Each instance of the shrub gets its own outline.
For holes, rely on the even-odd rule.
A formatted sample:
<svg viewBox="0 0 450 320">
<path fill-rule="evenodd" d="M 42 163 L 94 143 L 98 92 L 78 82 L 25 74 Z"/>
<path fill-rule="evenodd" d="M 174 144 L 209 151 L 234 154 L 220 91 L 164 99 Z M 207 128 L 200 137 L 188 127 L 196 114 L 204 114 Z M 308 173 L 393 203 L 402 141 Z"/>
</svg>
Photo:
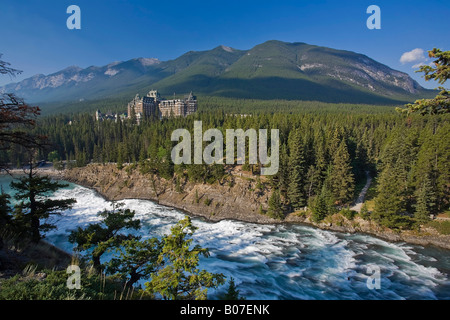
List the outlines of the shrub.
<svg viewBox="0 0 450 320">
<path fill-rule="evenodd" d="M 431 221 L 426 224 L 426 225 L 435 229 L 440 233 L 446 235 L 450 235 L 450 221 L 438 221 L 434 220 L 436 221 Z"/>
<path fill-rule="evenodd" d="M 365 220 L 369 220 L 370 218 L 370 214 L 368 208 L 367 203 L 364 203 L 361 208 L 360 214 L 361 218 Z"/>
<path fill-rule="evenodd" d="M 357 213 L 356 211 L 348 209 L 349 208 L 345 208 L 340 211 L 340 214 L 349 220 L 353 220 L 353 219 Z"/>
<path fill-rule="evenodd" d="M 4 280 L 0 284 L 0 300 L 64 300 L 87 299 L 110 299 L 119 298 L 123 289 L 123 283 L 114 277 L 106 276 L 92 272 L 88 269 L 81 269 L 81 289 L 77 290 L 70 290 L 67 286 L 68 275 L 65 270 L 61 271 L 43 270 L 37 274 L 35 270 L 30 271 L 25 275 L 15 275 L 14 277 Z"/>
<path fill-rule="evenodd" d="M 208 206 L 212 203 L 212 199 L 209 199 L 207 196 L 204 201 L 204 204 Z"/>
</svg>

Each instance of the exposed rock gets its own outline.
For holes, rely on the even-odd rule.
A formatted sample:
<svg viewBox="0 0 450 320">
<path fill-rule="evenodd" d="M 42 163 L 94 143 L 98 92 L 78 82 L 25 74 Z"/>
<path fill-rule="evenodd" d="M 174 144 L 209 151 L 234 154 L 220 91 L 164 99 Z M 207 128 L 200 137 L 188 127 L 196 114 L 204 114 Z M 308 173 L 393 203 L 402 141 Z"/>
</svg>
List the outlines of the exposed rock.
<svg viewBox="0 0 450 320">
<path fill-rule="evenodd" d="M 117 169 L 115 164 L 91 164 L 87 166 L 64 171 L 62 177 L 67 180 L 93 189 L 106 198 L 112 200 L 135 199 L 145 199 L 154 201 L 160 204 L 180 209 L 190 214 L 203 217 L 212 221 L 219 221 L 225 219 L 231 219 L 255 223 L 298 223 L 310 225 L 323 229 L 340 232 L 351 233 L 359 232 L 369 234 L 390 241 L 402 241 L 422 245 L 432 245 L 444 248 L 450 249 L 450 236 L 438 234 L 434 229 L 415 231 L 406 231 L 398 232 L 382 227 L 375 223 L 358 217 L 349 220 L 338 214 L 319 224 L 312 222 L 304 212 L 289 213 L 283 221 L 274 219 L 259 213 L 261 204 L 266 209 L 271 190 L 266 185 L 263 190 L 256 190 L 256 180 L 248 176 L 233 175 L 232 180 L 224 180 L 219 183 L 211 184 L 204 184 L 185 182 L 182 186 L 182 192 L 176 192 L 175 181 L 169 181 L 156 176 L 140 174 L 138 170 L 129 171 Z M 196 192 L 199 196 L 196 202 Z"/>
<path fill-rule="evenodd" d="M 99 165 L 92 164 L 82 168 L 75 168 L 64 172 L 64 179 L 93 189 L 108 199 L 112 200 L 135 199 L 145 199 L 155 201 L 163 205 L 174 207 L 185 211 L 194 215 L 201 216 L 213 221 L 219 221 L 225 219 L 232 219 L 258 223 L 274 223 L 278 221 L 259 213 L 260 203 L 265 209 L 268 199 L 270 190 L 266 188 L 264 191 L 251 191 L 256 189 L 256 181 L 246 177 L 233 177 L 232 187 L 228 181 L 212 184 L 204 184 L 185 182 L 182 186 L 182 192 L 176 192 L 175 183 L 150 174 L 144 175 L 135 170 L 129 173 L 124 170 L 118 170 L 114 164 Z M 211 200 L 209 204 L 205 203 L 205 199 Z M 198 204 L 195 198 L 196 192 L 198 196 Z"/>
</svg>

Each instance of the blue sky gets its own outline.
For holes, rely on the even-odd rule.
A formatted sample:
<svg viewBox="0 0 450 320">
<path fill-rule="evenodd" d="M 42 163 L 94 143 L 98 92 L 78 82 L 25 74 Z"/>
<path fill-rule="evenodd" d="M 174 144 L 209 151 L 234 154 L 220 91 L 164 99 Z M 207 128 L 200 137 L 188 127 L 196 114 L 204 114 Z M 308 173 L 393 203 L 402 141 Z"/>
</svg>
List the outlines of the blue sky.
<svg viewBox="0 0 450 320">
<path fill-rule="evenodd" d="M 267 40 L 278 40 L 290 42 L 300 42 L 353 51 L 364 54 L 395 69 L 406 72 L 425 87 L 436 88 L 438 83 L 423 81 L 420 74 L 415 74 L 412 66 L 422 63 L 429 63 L 426 51 L 436 47 L 450 51 L 450 0 L 415 1 L 343 0 L 250 1 L 242 0 L 177 1 L 71 0 L 0 0 L 0 51 L 3 55 L 2 59 L 11 63 L 13 67 L 23 70 L 23 74 L 13 79 L 6 76 L 0 77 L 0 85 L 28 77 L 38 73 L 49 74 L 72 65 L 77 65 L 84 68 L 93 65 L 104 65 L 114 61 L 123 61 L 138 57 L 157 58 L 161 60 L 173 59 L 188 51 L 208 50 L 222 44 L 239 49 L 248 49 Z M 81 30 L 70 30 L 66 28 L 67 7 L 74 4 L 81 8 Z M 367 7 L 374 4 L 381 8 L 381 30 L 370 30 L 366 27 Z"/>
</svg>

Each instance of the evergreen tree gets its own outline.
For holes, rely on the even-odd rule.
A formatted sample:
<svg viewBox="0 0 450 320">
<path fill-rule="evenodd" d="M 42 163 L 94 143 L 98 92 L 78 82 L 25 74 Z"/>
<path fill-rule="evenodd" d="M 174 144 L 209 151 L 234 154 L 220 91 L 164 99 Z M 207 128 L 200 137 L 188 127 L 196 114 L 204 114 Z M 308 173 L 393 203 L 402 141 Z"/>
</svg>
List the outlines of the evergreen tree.
<svg viewBox="0 0 450 320">
<path fill-rule="evenodd" d="M 99 222 L 90 224 L 84 228 L 79 227 L 71 232 L 69 236 L 69 242 L 77 244 L 76 250 L 85 251 L 90 250 L 94 268 L 99 271 L 103 268 L 100 258 L 103 254 L 112 248 L 116 248 L 122 245 L 125 240 L 131 240 L 138 239 L 138 237 L 121 233 L 124 229 L 133 229 L 138 230 L 140 227 L 140 220 L 134 220 L 135 212 L 128 209 L 122 209 L 123 203 L 116 204 L 113 201 L 112 206 L 113 206 L 112 210 L 104 210 L 98 214 L 103 220 Z"/>
<path fill-rule="evenodd" d="M 188 165 L 187 166 L 187 175 L 189 180 L 193 182 L 206 182 L 206 164 L 190 164 Z"/>
<path fill-rule="evenodd" d="M 170 152 L 168 152 L 166 148 L 160 147 L 158 153 L 158 171 L 159 175 L 167 180 L 172 179 L 174 171 L 174 165 L 172 161 L 170 156 Z"/>
<path fill-rule="evenodd" d="M 277 176 L 278 180 L 277 186 L 280 191 L 281 196 L 283 196 L 286 200 L 287 196 L 287 192 L 289 184 L 289 159 L 287 151 L 287 147 L 286 144 L 282 144 L 281 147 L 280 155 L 279 160 L 280 161 L 279 166 L 279 170 L 276 176 Z"/>
<path fill-rule="evenodd" d="M 341 142 L 342 142 L 343 138 L 342 131 L 341 133 L 342 129 L 339 125 L 339 127 L 334 128 L 332 134 L 328 133 L 329 141 L 327 144 L 328 148 L 328 155 L 330 160 L 332 160 L 338 149 Z"/>
<path fill-rule="evenodd" d="M 210 183 L 213 183 L 221 180 L 225 174 L 224 164 L 215 164 L 215 163 L 208 166 L 208 175 L 209 179 L 208 179 Z"/>
<path fill-rule="evenodd" d="M 302 142 L 301 132 L 300 129 L 296 129 L 289 137 L 289 146 L 290 150 L 289 165 L 289 183 L 287 193 L 291 206 L 295 209 L 299 209 L 306 205 L 305 186 L 305 169 L 304 152 Z"/>
<path fill-rule="evenodd" d="M 229 281 L 229 286 L 226 293 L 222 298 L 224 300 L 243 300 L 245 299 L 239 296 L 240 290 L 238 290 L 235 284 L 234 278 L 232 276 Z"/>
<path fill-rule="evenodd" d="M 183 192 L 183 190 L 181 186 L 180 179 L 180 177 L 178 176 L 176 176 L 175 181 L 175 188 L 176 192 L 181 193 Z"/>
<path fill-rule="evenodd" d="M 415 208 L 414 217 L 418 222 L 423 223 L 428 221 L 431 213 L 434 213 L 435 202 L 436 198 L 430 179 L 427 177 L 425 177 L 422 183 L 416 191 L 415 196 L 416 194 L 416 203 Z"/>
<path fill-rule="evenodd" d="M 344 140 L 342 140 L 336 152 L 333 156 L 333 160 L 332 167 L 329 179 L 331 190 L 336 201 L 341 204 L 350 202 L 352 200 L 354 193 L 354 179 L 350 162 L 350 156 L 348 152 L 346 144 Z"/>
<path fill-rule="evenodd" d="M 152 238 L 145 240 L 140 240 L 136 238 L 131 238 L 121 242 L 120 246 L 115 248 L 119 256 L 114 256 L 107 264 L 107 271 L 112 274 L 117 273 L 124 279 L 126 279 L 126 285 L 130 288 L 137 282 L 141 280 L 148 279 L 161 266 L 158 262 L 158 258 L 161 252 L 162 246 L 161 242 L 156 238 Z"/>
<path fill-rule="evenodd" d="M 11 206 L 9 198 L 10 199 L 11 198 L 9 194 L 4 193 L 3 188 L 1 188 L 0 199 L 0 227 L 1 227 L 5 226 L 11 222 Z"/>
<path fill-rule="evenodd" d="M 375 199 L 375 208 L 372 217 L 381 224 L 388 227 L 396 227 L 396 222 L 399 215 L 405 211 L 405 202 L 403 196 L 403 191 L 398 186 L 398 176 L 396 170 L 389 163 L 382 172 L 378 180 L 377 191 L 377 196 Z"/>
<path fill-rule="evenodd" d="M 450 113 L 450 92 L 443 87 L 439 87 L 440 91 L 436 97 L 432 99 L 423 99 L 417 100 L 412 104 L 407 104 L 404 109 L 398 108 L 396 109 L 400 112 L 409 113 L 431 114 L 433 115 L 446 113 Z M 434 67 L 427 65 L 422 65 L 417 72 L 424 72 L 425 74 L 424 78 L 427 81 L 432 79 L 437 81 L 441 84 L 444 84 L 450 77 L 450 51 L 442 51 L 439 49 L 435 48 L 432 50 L 428 51 L 430 58 L 437 58 L 433 61 Z"/>
<path fill-rule="evenodd" d="M 311 209 L 312 213 L 312 220 L 315 222 L 319 222 L 321 221 L 328 215 L 329 211 L 329 204 L 328 193 L 326 189 L 326 186 L 324 185 L 320 194 L 314 199 L 313 204 Z"/>
<path fill-rule="evenodd" d="M 10 200 L 10 195 L 7 194 L 3 192 L 3 188 L 1 189 L 0 198 L 0 251 L 3 247 L 3 233 L 10 224 L 11 220 L 11 213 Z M 0 265 L 1 263 L 1 257 L 0 259 Z"/>
<path fill-rule="evenodd" d="M 137 116 L 135 110 L 134 106 L 133 108 L 132 106 L 129 117 L 131 119 L 129 120 L 131 124 L 136 124 L 137 122 Z"/>
<path fill-rule="evenodd" d="M 370 215 L 367 204 L 368 203 L 364 202 L 361 208 L 360 213 L 361 218 L 365 219 L 366 220 L 370 218 Z"/>
<path fill-rule="evenodd" d="M 97 144 L 95 144 L 93 148 L 93 152 L 92 159 L 94 163 L 103 163 L 103 159 L 101 150 Z"/>
<path fill-rule="evenodd" d="M 45 220 L 53 215 L 58 215 L 63 211 L 69 209 L 77 201 L 74 199 L 50 199 L 48 195 L 60 189 L 67 186 L 67 184 L 63 184 L 52 180 L 49 176 L 39 176 L 34 169 L 31 163 L 27 175 L 19 178 L 15 181 L 11 182 L 11 187 L 16 190 L 15 199 L 21 202 L 16 208 L 16 213 L 23 218 L 21 228 L 29 234 L 32 241 L 36 243 L 40 241 L 43 237 L 42 233 L 56 227 L 49 223 L 42 223 L 41 220 Z"/>
<path fill-rule="evenodd" d="M 123 165 L 125 161 L 125 152 L 123 147 L 122 144 L 119 144 L 117 147 L 117 164 L 116 164 L 118 169 L 121 170 L 123 169 Z"/>
<path fill-rule="evenodd" d="M 198 191 L 196 188 L 195 192 L 195 196 L 194 201 L 197 205 L 199 202 L 199 198 Z"/>
<path fill-rule="evenodd" d="M 317 169 L 314 165 L 310 165 L 308 169 L 306 177 L 307 197 L 309 198 L 313 195 L 314 191 L 317 187 L 317 186 L 320 182 L 320 174 Z"/>
<path fill-rule="evenodd" d="M 213 274 L 206 271 L 198 269 L 199 260 L 200 256 L 209 257 L 209 250 L 196 245 L 192 245 L 193 240 L 192 237 L 196 229 L 193 225 L 190 218 L 187 215 L 183 220 L 179 221 L 175 226 L 171 228 L 171 233 L 162 239 L 163 247 L 157 262 L 165 266 L 152 275 L 151 280 L 145 283 L 146 291 L 152 294 L 159 294 L 164 300 L 202 300 L 207 298 L 207 289 L 214 288 L 224 283 L 224 276 L 221 274 Z"/>
<path fill-rule="evenodd" d="M 280 194 L 279 190 L 274 190 L 268 202 L 268 207 L 267 214 L 271 217 L 275 219 L 283 219 L 284 217 L 283 211 Z"/>
</svg>

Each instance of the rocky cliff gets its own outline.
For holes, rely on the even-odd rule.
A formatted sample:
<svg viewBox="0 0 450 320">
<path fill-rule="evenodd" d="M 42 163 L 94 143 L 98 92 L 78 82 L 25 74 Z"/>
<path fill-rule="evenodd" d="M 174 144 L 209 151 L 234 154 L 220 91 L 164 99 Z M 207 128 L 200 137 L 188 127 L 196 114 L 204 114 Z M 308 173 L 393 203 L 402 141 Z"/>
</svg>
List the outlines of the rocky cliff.
<svg viewBox="0 0 450 320">
<path fill-rule="evenodd" d="M 106 198 L 112 200 L 135 199 L 145 199 L 154 201 L 164 205 L 180 209 L 191 215 L 201 216 L 212 221 L 231 219 L 255 223 L 302 223 L 328 230 L 353 233 L 358 232 L 369 234 L 390 241 L 402 241 L 422 245 L 432 245 L 444 248 L 450 249 L 450 236 L 440 234 L 432 228 L 424 228 L 419 231 L 406 231 L 398 232 L 382 227 L 371 221 L 365 220 L 357 216 L 350 220 L 338 214 L 329 217 L 319 224 L 312 222 L 307 211 L 289 213 L 283 221 L 271 218 L 265 214 L 260 214 L 261 208 L 266 211 L 271 189 L 263 180 L 258 184 L 257 177 L 243 172 L 233 172 L 216 184 L 205 184 L 183 181 L 177 189 L 174 181 L 165 179 L 149 174 L 142 175 L 137 169 L 132 170 L 128 169 L 118 170 L 115 164 L 91 164 L 82 168 L 74 168 L 63 172 L 60 177 L 64 179 L 93 189 Z"/>
<path fill-rule="evenodd" d="M 244 175 L 228 177 L 215 184 L 202 184 L 183 181 L 178 192 L 174 181 L 164 179 L 155 175 L 147 174 L 143 175 L 137 170 L 118 170 L 115 164 L 100 165 L 92 164 L 82 168 L 74 168 L 63 172 L 63 179 L 94 189 L 106 198 L 112 200 L 135 199 L 146 199 L 155 201 L 161 204 L 180 209 L 197 216 L 202 216 L 210 220 L 215 221 L 226 219 L 233 219 L 258 223 L 276 223 L 276 220 L 259 213 L 261 203 L 266 210 L 270 189 L 263 184 L 263 189 L 258 189 L 256 178 Z"/>
</svg>

